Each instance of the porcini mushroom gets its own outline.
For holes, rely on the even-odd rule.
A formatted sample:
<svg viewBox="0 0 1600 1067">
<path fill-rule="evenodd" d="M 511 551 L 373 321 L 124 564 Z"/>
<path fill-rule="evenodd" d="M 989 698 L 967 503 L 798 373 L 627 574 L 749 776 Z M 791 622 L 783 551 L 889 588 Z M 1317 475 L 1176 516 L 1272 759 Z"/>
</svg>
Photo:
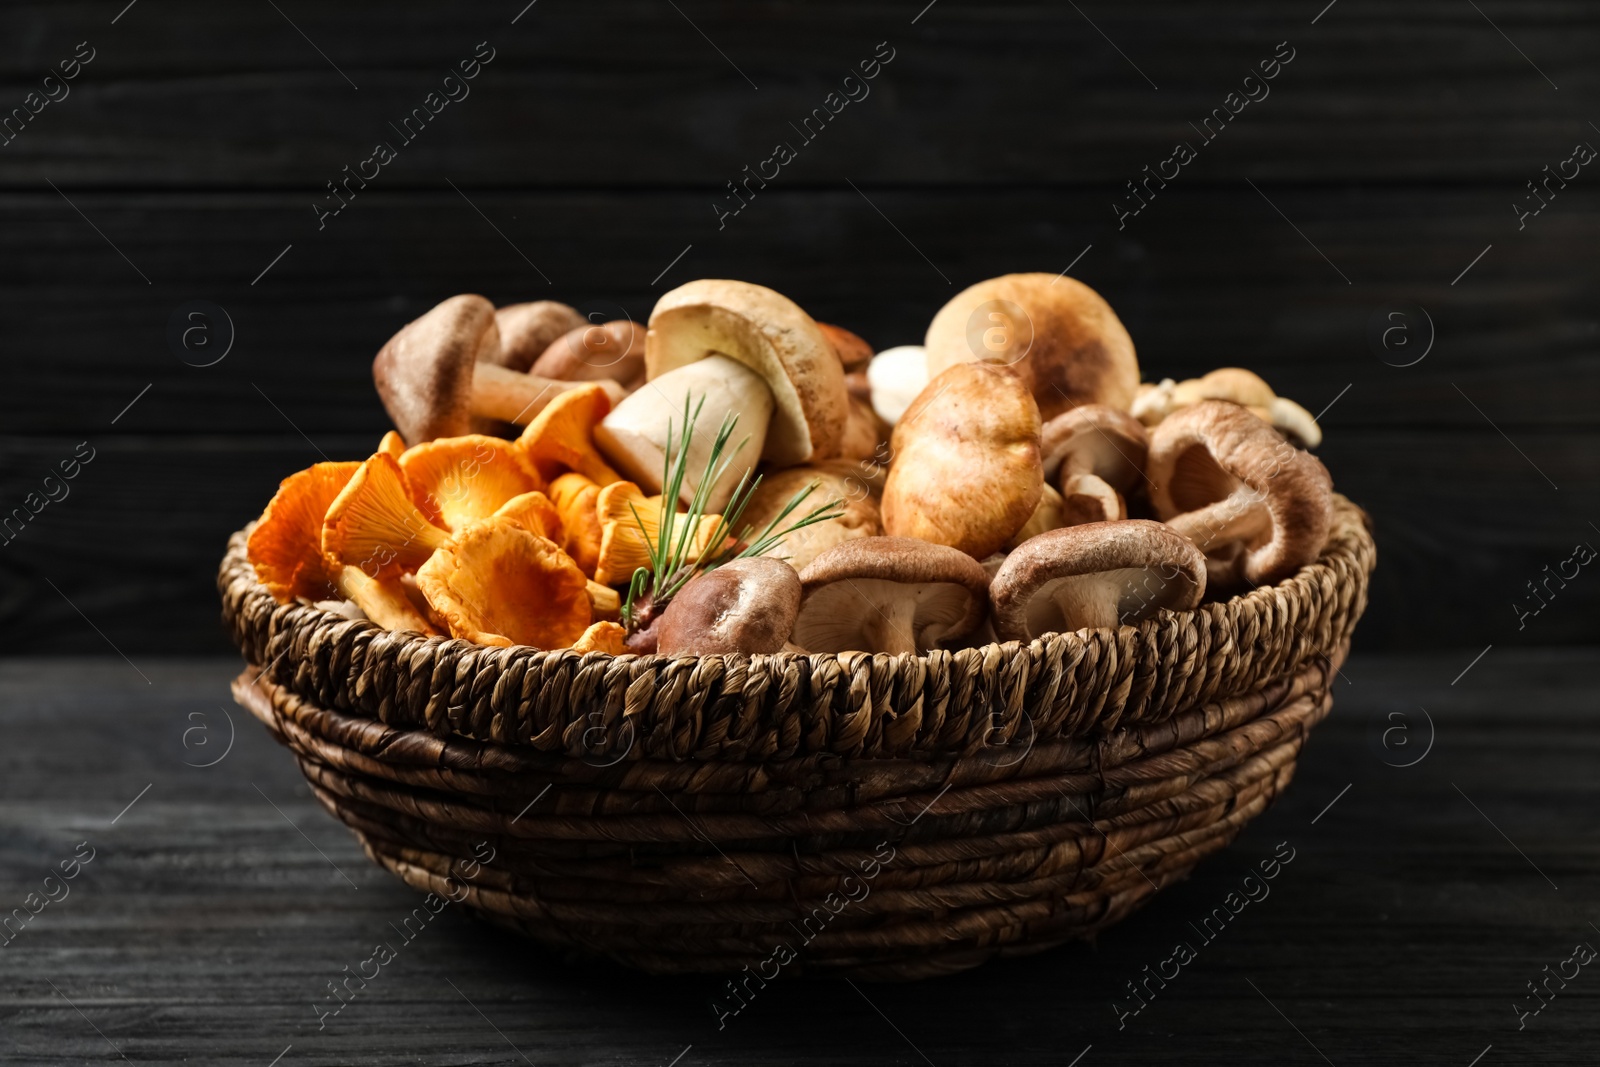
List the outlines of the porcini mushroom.
<svg viewBox="0 0 1600 1067">
<path fill-rule="evenodd" d="M 693 577 L 677 591 L 655 625 L 658 653 L 665 655 L 771 654 L 781 650 L 790 637 L 801 600 L 801 581 L 793 568 L 782 560 L 758 556 L 738 559 Z"/>
<path fill-rule="evenodd" d="M 495 313 L 499 342 L 497 350 L 484 356 L 488 361 L 518 372 L 529 372 L 541 354 L 563 335 L 587 325 L 586 318 L 571 306 L 555 301 L 534 301 L 500 307 Z M 562 375 L 533 371 L 545 377 L 568 380 Z"/>
<path fill-rule="evenodd" d="M 890 435 L 892 428 L 875 412 L 870 403 L 852 395 L 849 399 L 849 412 L 844 433 L 840 441 L 837 457 L 852 460 L 865 460 L 882 453 L 883 447 Z"/>
<path fill-rule="evenodd" d="M 595 429 L 594 438 L 601 451 L 631 480 L 654 493 L 662 492 L 669 444 L 674 460 L 686 436 L 688 452 L 686 474 L 678 497 L 687 505 L 697 491 L 725 416 L 734 415 L 738 421 L 723 453 L 728 463 L 716 485 L 708 488 L 707 508 L 720 512 L 736 489 L 740 479 L 758 463 L 774 405 L 773 395 L 758 373 L 724 355 L 712 355 L 648 382 L 616 407 Z M 684 425 L 686 410 L 699 413 L 694 433 L 689 434 Z"/>
<path fill-rule="evenodd" d="M 538 377 L 502 367 L 492 361 L 502 350 L 493 306 L 485 298 L 471 294 L 451 297 L 400 330 L 380 351 L 373 362 L 374 382 L 386 409 L 405 440 L 413 445 L 436 438 L 493 432 L 497 419 L 526 425 L 551 399 L 577 384 Z M 625 393 L 616 382 L 601 383 L 618 400 Z"/>
<path fill-rule="evenodd" d="M 1220 589 L 1236 587 L 1241 581 L 1256 585 L 1276 583 L 1316 559 L 1326 542 L 1332 515 L 1331 481 L 1325 467 L 1311 454 L 1295 448 L 1242 406 L 1222 401 L 1206 400 L 1168 417 L 1152 431 L 1147 472 L 1151 483 L 1151 501 L 1159 518 L 1191 540 L 1206 556 L 1210 584 Z"/>
<path fill-rule="evenodd" d="M 600 384 L 588 383 L 577 386 L 554 400 L 527 426 L 516 442 L 522 452 L 544 477 L 556 477 L 563 468 L 579 473 L 600 486 L 621 480 L 621 476 L 601 457 L 594 444 L 594 433 L 601 420 L 612 410 L 611 398 Z"/>
<path fill-rule="evenodd" d="M 487 518 L 508 501 L 520 495 L 542 489 L 543 482 L 513 443 L 486 435 L 469 435 L 461 437 L 441 438 L 410 447 L 398 460 L 411 495 L 432 521 L 449 531 L 456 531 L 471 522 Z"/>
<path fill-rule="evenodd" d="M 957 294 L 936 314 L 928 329 L 926 343 L 929 372 L 935 376 L 958 362 L 981 361 L 1012 366 L 1031 391 L 1045 420 L 1079 404 L 1103 404 L 1127 412 L 1140 382 L 1134 344 L 1110 305 L 1094 289 L 1069 277 L 1044 273 L 1010 274 L 980 282 Z"/>
<path fill-rule="evenodd" d="M 411 630 L 426 634 L 434 632 L 412 605 L 399 581 L 391 575 L 380 579 L 356 566 L 349 566 L 327 557 L 321 549 L 321 532 L 324 514 L 361 465 L 355 462 L 335 463 L 319 463 L 284 480 L 249 536 L 246 553 L 264 587 L 283 604 L 299 599 L 320 601 L 333 592 L 355 604 L 372 621 L 390 630 Z"/>
<path fill-rule="evenodd" d="M 1081 629 L 1133 625 L 1163 608 L 1186 610 L 1198 606 L 1206 585 L 1206 559 L 1182 536 L 1162 524 L 1146 520 L 1125 520 L 1065 527 L 1033 537 L 1008 554 L 991 582 L 992 621 L 999 640 L 1028 641 L 1049 632 L 1071 633 Z"/>
<path fill-rule="evenodd" d="M 1127 518 L 1123 495 L 1133 490 L 1143 478 L 1149 440 L 1145 428 L 1135 417 L 1105 405 L 1085 404 L 1065 411 L 1044 425 L 1041 432 L 1041 453 L 1045 478 L 1058 480 L 1063 500 L 1062 526 Z"/>
<path fill-rule="evenodd" d="M 1008 368 L 982 363 L 957 363 L 933 378 L 896 425 L 891 442 L 893 458 L 880 507 L 885 531 L 890 535 L 916 538 L 957 548 L 980 560 L 1002 547 L 1031 517 L 1041 498 L 1043 480 L 1039 446 L 1040 420 L 1038 408 L 1025 384 Z"/>
<path fill-rule="evenodd" d="M 473 524 L 432 555 L 417 572 L 416 581 L 431 607 L 447 622 L 452 636 L 492 646 L 526 645 L 546 649 L 567 648 L 579 640 L 591 624 L 592 610 L 585 577 L 572 560 L 553 542 L 509 521 L 493 520 Z"/>
<path fill-rule="evenodd" d="M 878 353 L 872 358 L 866 372 L 873 410 L 891 427 L 899 421 L 905 411 L 921 392 L 929 380 L 927 350 L 921 345 L 895 346 Z"/>
<path fill-rule="evenodd" d="M 641 324 L 626 320 L 616 320 L 600 324 L 585 324 L 574 328 L 552 341 L 530 368 L 532 374 L 569 381 L 615 380 L 630 390 L 643 380 L 645 372 L 644 357 L 646 328 Z"/>
<path fill-rule="evenodd" d="M 872 537 L 846 541 L 819 554 L 800 574 L 803 595 L 790 640 L 808 652 L 864 651 L 916 655 L 972 632 L 984 617 L 988 576 L 982 565 L 962 551 L 905 537 Z"/>
<path fill-rule="evenodd" d="M 662 296 L 651 313 L 646 343 L 646 362 L 651 382 L 713 354 L 723 354 L 756 372 L 771 390 L 775 406 L 761 456 L 775 465 L 793 465 L 834 454 L 847 417 L 843 367 L 828 340 L 810 317 L 789 298 L 762 286 L 736 281 L 710 279 L 690 282 Z"/>
<path fill-rule="evenodd" d="M 855 475 L 853 465 L 835 462 L 820 465 L 783 468 L 766 473 L 751 495 L 740 522 L 758 531 L 763 529 L 789 505 L 796 493 L 815 483 L 816 487 L 809 498 L 814 502 L 841 501 L 842 514 L 788 533 L 770 553 L 784 559 L 796 570 L 802 570 L 821 552 L 849 540 L 880 535 L 882 531 L 879 509 L 865 481 Z"/>
</svg>

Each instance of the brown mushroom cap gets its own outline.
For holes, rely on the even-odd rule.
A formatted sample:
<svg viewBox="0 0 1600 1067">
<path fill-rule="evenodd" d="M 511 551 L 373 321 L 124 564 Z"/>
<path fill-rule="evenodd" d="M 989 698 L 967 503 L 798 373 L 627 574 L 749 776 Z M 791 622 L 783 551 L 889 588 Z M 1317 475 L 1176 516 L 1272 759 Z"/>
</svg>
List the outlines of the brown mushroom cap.
<svg viewBox="0 0 1600 1067">
<path fill-rule="evenodd" d="M 1198 606 L 1206 585 L 1206 558 L 1183 537 L 1161 523 L 1144 520 L 1125 520 L 1073 526 L 1046 532 L 1023 543 L 1008 555 L 989 586 L 995 632 L 1001 640 L 1029 641 L 1045 633 L 1134 624 L 1162 609 L 1185 610 Z"/>
<path fill-rule="evenodd" d="M 1009 274 L 977 283 L 952 298 L 933 318 L 925 338 L 929 370 L 934 376 L 956 363 L 976 360 L 1012 365 L 1032 391 L 1044 418 L 1049 419 L 1078 404 L 1102 403 L 1126 412 L 1140 383 L 1134 344 L 1110 305 L 1093 289 L 1069 277 L 1040 273 Z"/>
<path fill-rule="evenodd" d="M 790 639 L 809 652 L 865 651 L 915 655 L 936 647 L 943 640 L 960 638 L 975 629 L 984 617 L 988 576 L 982 565 L 965 553 L 949 547 L 902 537 L 870 537 L 847 541 L 822 552 L 800 574 L 804 597 Z"/>
<path fill-rule="evenodd" d="M 690 282 L 663 295 L 651 313 L 646 341 L 647 374 L 651 381 L 673 370 L 717 353 L 728 357 L 758 373 L 771 391 L 775 404 L 761 456 L 777 465 L 792 465 L 836 454 L 848 414 L 844 370 L 836 352 L 813 320 L 792 301 L 771 289 L 741 281 L 707 279 Z"/>
<path fill-rule="evenodd" d="M 980 363 L 957 363 L 932 379 L 904 414 L 891 436 L 893 460 L 883 492 L 882 515 L 886 533 L 952 546 L 980 560 L 1001 548 L 1032 516 L 1041 498 L 1043 481 L 1039 450 L 1040 421 L 1037 407 L 1025 384 L 1008 368 Z"/>
<path fill-rule="evenodd" d="M 835 461 L 823 465 L 783 468 L 765 473 L 753 493 L 741 518 L 741 525 L 760 531 L 781 512 L 795 494 L 815 482 L 816 486 L 804 500 L 793 519 L 836 500 L 843 501 L 843 513 L 838 517 L 813 524 L 788 534 L 770 553 L 784 559 L 796 570 L 802 570 L 823 551 L 847 541 L 882 534 L 881 517 L 867 481 L 856 473 L 853 465 Z"/>
<path fill-rule="evenodd" d="M 1207 399 L 1226 400 L 1247 407 L 1269 408 L 1275 396 L 1274 390 L 1258 375 L 1244 368 L 1226 367 L 1213 370 L 1197 379 L 1191 379 L 1176 383 L 1171 394 L 1174 408 L 1186 408 Z"/>
<path fill-rule="evenodd" d="M 436 438 L 493 432 L 494 422 L 473 415 L 471 408 L 472 386 L 475 364 L 500 353 L 500 339 L 493 305 L 481 295 L 464 294 L 447 299 L 401 329 L 383 347 L 373 361 L 374 380 L 382 402 L 405 440 L 416 443 Z"/>
<path fill-rule="evenodd" d="M 790 637 L 802 596 L 801 582 L 793 567 L 779 559 L 747 556 L 698 575 L 685 584 L 670 601 L 656 626 L 658 653 L 665 655 L 769 654 L 780 651 Z"/>
<path fill-rule="evenodd" d="M 1054 481 L 1059 472 L 1063 480 L 1070 474 L 1091 473 L 1102 479 L 1119 492 L 1128 493 L 1143 479 L 1148 447 L 1148 434 L 1143 424 L 1131 415 L 1106 405 L 1084 404 L 1066 411 L 1044 423 L 1041 432 L 1041 456 L 1045 479 Z"/>
<path fill-rule="evenodd" d="M 849 330 L 823 322 L 817 322 L 818 327 L 832 346 L 846 372 L 864 371 L 874 355 L 872 347 L 861 337 Z"/>
<path fill-rule="evenodd" d="M 500 338 L 498 350 L 484 357 L 487 361 L 519 371 L 529 371 L 539 356 L 564 334 L 587 325 L 586 319 L 575 309 L 557 301 L 536 301 L 505 306 L 495 312 Z M 559 378 L 564 376 L 539 372 L 549 377 Z M 595 377 L 614 377 L 609 374 Z"/>
<path fill-rule="evenodd" d="M 1283 440 L 1274 429 L 1237 404 L 1209 399 L 1171 415 L 1152 431 L 1148 465 L 1152 506 L 1166 523 L 1190 539 L 1207 557 L 1211 584 L 1220 588 L 1236 586 L 1242 581 L 1255 585 L 1277 583 L 1316 559 L 1326 542 L 1332 517 L 1331 479 L 1320 461 Z"/>
<path fill-rule="evenodd" d="M 612 379 L 626 386 L 644 378 L 645 326 L 628 320 L 617 320 L 599 324 L 585 324 L 568 331 L 551 342 L 532 364 L 531 373 L 545 377 L 569 381 L 588 381 Z"/>
</svg>

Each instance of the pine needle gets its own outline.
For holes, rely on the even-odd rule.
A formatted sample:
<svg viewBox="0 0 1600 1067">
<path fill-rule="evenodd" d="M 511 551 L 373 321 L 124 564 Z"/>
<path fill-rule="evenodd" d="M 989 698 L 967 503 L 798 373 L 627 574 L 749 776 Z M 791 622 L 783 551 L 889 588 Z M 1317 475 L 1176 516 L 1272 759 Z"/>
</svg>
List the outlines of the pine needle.
<svg viewBox="0 0 1600 1067">
<path fill-rule="evenodd" d="M 661 517 L 654 537 L 634 508 L 633 519 L 646 539 L 649 567 L 639 567 L 632 576 L 620 617 L 631 632 L 635 623 L 635 602 L 648 591 L 653 612 L 659 612 L 692 577 L 739 559 L 765 555 L 797 530 L 844 515 L 844 500 L 836 499 L 785 524 L 820 485 L 816 480 L 798 491 L 760 531 L 738 526 L 763 478 L 746 469 L 706 542 L 706 547 L 734 543 L 710 556 L 701 553 L 692 563 L 687 559 L 707 509 L 711 492 L 730 468 L 735 456 L 750 442 L 748 436 L 729 452 L 739 416 L 729 412 L 715 436 L 703 472 L 683 514 L 676 512 L 688 471 L 690 441 L 704 404 L 703 396 L 691 407 L 689 397 L 685 398 L 681 435 L 669 419 L 665 444 Z"/>
</svg>

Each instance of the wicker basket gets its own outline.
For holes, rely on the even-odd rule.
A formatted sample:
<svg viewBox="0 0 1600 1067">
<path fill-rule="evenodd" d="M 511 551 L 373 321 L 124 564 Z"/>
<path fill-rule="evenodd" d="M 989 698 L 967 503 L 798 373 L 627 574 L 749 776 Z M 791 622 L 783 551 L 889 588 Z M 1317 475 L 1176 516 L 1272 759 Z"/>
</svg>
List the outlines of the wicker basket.
<svg viewBox="0 0 1600 1067">
<path fill-rule="evenodd" d="M 651 972 L 841 973 L 865 978 L 909 979 L 962 970 L 992 957 L 1038 951 L 1106 928 L 1231 840 L 1289 781 L 1306 732 L 1329 711 L 1330 685 L 1363 608 L 1376 551 L 1363 512 L 1338 496 L 1332 535 L 1321 560 L 1280 585 L 1131 626 L 916 657 L 859 654 L 668 658 L 502 649 L 396 632 L 304 606 L 278 604 L 257 582 L 236 534 L 218 575 L 227 625 L 250 665 L 235 684 L 235 697 L 292 749 L 318 800 L 356 833 L 370 856 L 414 887 L 448 897 L 569 957 L 603 957 Z"/>
</svg>

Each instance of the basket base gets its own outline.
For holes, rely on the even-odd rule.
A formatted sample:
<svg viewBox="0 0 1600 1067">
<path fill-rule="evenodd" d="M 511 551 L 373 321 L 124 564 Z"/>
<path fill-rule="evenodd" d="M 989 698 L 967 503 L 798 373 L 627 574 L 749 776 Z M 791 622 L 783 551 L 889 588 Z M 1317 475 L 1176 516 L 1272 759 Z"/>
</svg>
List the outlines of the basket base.
<svg viewBox="0 0 1600 1067">
<path fill-rule="evenodd" d="M 294 752 L 320 803 L 356 833 L 371 858 L 417 889 L 440 895 L 567 958 L 602 958 L 654 974 L 751 972 L 762 979 L 823 973 L 875 980 L 908 980 L 958 972 L 995 957 L 1039 952 L 1108 928 L 1226 844 L 1288 784 L 1307 731 L 1330 710 L 1329 683 L 1344 649 L 1260 690 L 1192 709 L 1166 721 L 1092 740 L 1070 740 L 938 758 L 786 761 L 787 766 L 630 760 L 605 768 L 521 747 L 448 739 L 316 707 L 250 668 L 234 684 L 235 697 Z"/>
</svg>

